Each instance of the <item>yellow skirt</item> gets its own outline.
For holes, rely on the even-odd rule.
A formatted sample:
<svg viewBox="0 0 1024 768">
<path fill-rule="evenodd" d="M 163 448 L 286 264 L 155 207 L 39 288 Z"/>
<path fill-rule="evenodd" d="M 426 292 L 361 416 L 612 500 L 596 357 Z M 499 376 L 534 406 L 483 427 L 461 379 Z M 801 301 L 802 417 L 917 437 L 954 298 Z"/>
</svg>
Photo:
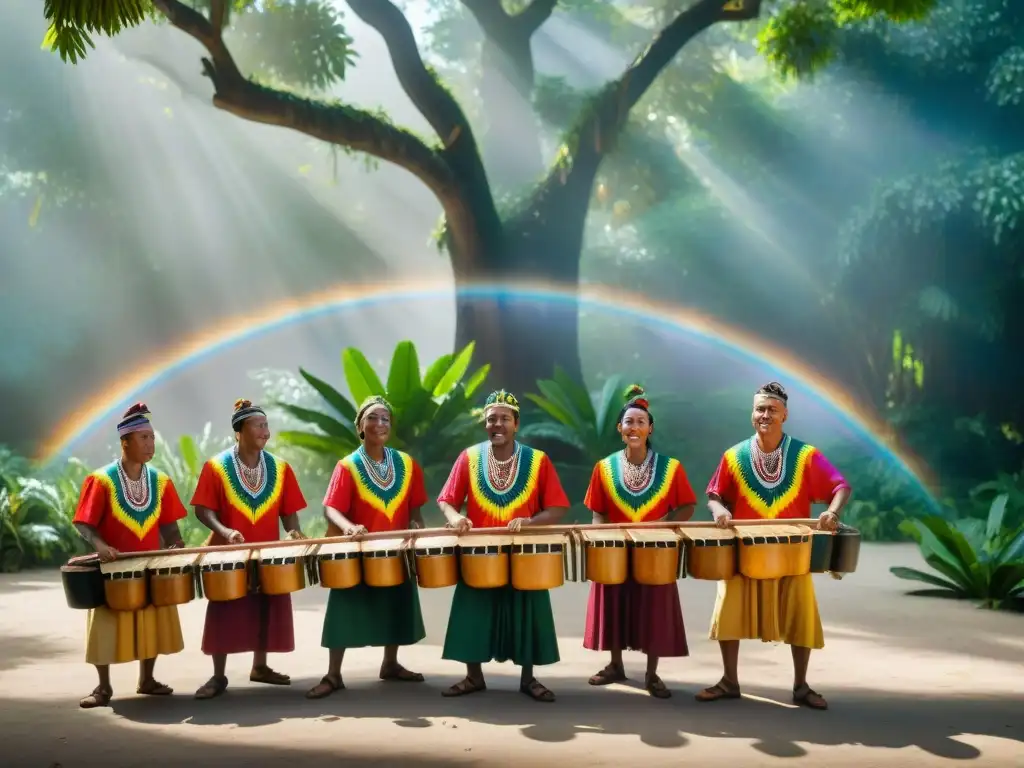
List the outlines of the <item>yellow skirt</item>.
<svg viewBox="0 0 1024 768">
<path fill-rule="evenodd" d="M 730 580 L 719 582 L 716 603 L 712 619 L 710 633 L 711 639 L 722 641 L 759 639 L 765 642 L 783 642 L 789 645 L 820 649 L 824 647 L 823 632 L 811 574 L 774 580 L 754 580 L 738 575 Z"/>
<path fill-rule="evenodd" d="M 114 611 L 105 607 L 89 610 L 87 618 L 86 645 L 86 663 L 101 666 L 155 658 L 159 655 L 167 655 L 180 652 L 184 647 L 177 606 L 156 607 L 150 606 L 137 611 Z"/>
</svg>

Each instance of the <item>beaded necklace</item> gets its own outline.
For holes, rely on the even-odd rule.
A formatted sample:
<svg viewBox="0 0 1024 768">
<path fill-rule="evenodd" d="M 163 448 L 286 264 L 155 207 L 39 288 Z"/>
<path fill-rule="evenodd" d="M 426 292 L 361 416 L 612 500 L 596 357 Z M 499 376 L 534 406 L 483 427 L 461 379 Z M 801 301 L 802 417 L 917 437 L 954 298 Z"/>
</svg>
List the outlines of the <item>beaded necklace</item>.
<svg viewBox="0 0 1024 768">
<path fill-rule="evenodd" d="M 620 465 L 621 481 L 627 490 L 635 494 L 645 491 L 653 481 L 655 454 L 653 450 L 648 450 L 645 459 L 639 464 L 634 464 L 629 461 L 625 449 L 623 449 Z"/>
<path fill-rule="evenodd" d="M 751 438 L 751 464 L 755 474 L 765 488 L 773 488 L 778 486 L 783 479 L 786 462 L 785 458 L 788 451 L 789 437 L 785 436 L 778 446 L 771 452 L 764 452 L 760 447 L 755 436 Z"/>
<path fill-rule="evenodd" d="M 264 452 L 260 451 L 257 466 L 253 468 L 246 466 L 240 459 L 237 445 L 233 448 L 232 457 L 236 474 L 239 478 L 246 493 L 255 498 L 262 491 L 266 481 L 266 462 Z"/>
<path fill-rule="evenodd" d="M 506 460 L 497 460 L 493 451 L 493 445 L 489 443 L 486 461 L 486 467 L 488 480 L 493 490 L 500 493 L 505 491 L 511 487 L 517 479 L 520 465 L 521 445 L 516 441 L 513 454 Z"/>
<path fill-rule="evenodd" d="M 141 468 L 140 478 L 136 481 L 129 478 L 123 467 L 123 460 L 119 459 L 117 463 L 117 471 L 120 484 L 126 500 L 130 507 L 139 512 L 145 511 L 149 504 L 150 489 L 148 469 L 144 463 Z"/>
<path fill-rule="evenodd" d="M 358 451 L 369 476 L 372 482 L 382 490 L 389 490 L 395 481 L 395 471 L 393 453 L 388 447 L 383 447 L 384 457 L 382 461 L 378 461 L 369 456 L 362 444 Z"/>
</svg>

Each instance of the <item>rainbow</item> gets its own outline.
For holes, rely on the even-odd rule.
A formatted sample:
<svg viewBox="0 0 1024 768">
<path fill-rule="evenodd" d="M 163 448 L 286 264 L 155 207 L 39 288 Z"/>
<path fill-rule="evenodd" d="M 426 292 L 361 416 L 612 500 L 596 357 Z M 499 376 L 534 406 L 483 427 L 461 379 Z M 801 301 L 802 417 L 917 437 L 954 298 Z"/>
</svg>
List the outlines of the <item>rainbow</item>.
<svg viewBox="0 0 1024 768">
<path fill-rule="evenodd" d="M 591 310 L 679 330 L 729 348 L 756 362 L 764 363 L 798 381 L 836 411 L 854 429 L 866 435 L 881 452 L 899 464 L 926 489 L 937 486 L 928 468 L 912 454 L 896 445 L 892 429 L 839 384 L 822 375 L 791 352 L 768 341 L 702 313 L 621 290 L 592 286 L 568 287 L 550 283 L 475 283 L 459 286 L 458 295 L 482 300 L 500 298 L 553 303 L 578 302 L 580 310 Z M 281 328 L 334 312 L 385 303 L 443 298 L 454 300 L 457 291 L 450 282 L 401 284 L 392 282 L 333 288 L 276 303 L 257 312 L 233 317 L 161 351 L 128 374 L 102 387 L 75 410 L 65 416 L 40 447 L 37 458 L 46 463 L 70 452 L 89 432 L 112 417 L 143 392 L 218 351 Z"/>
</svg>

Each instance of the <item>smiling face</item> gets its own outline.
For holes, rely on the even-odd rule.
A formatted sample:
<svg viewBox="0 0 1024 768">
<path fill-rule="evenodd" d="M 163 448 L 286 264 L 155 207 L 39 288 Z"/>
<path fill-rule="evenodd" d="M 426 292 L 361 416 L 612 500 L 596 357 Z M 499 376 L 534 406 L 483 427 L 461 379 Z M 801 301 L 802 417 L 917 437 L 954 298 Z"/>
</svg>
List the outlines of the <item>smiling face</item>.
<svg viewBox="0 0 1024 768">
<path fill-rule="evenodd" d="M 653 425 L 647 411 L 634 407 L 626 410 L 617 427 L 624 443 L 628 446 L 645 446 L 649 437 L 653 431 Z"/>
<path fill-rule="evenodd" d="M 155 453 L 155 432 L 150 426 L 130 433 L 121 440 L 124 460 L 130 463 L 144 464 L 150 461 Z"/>
<path fill-rule="evenodd" d="M 752 424 L 756 434 L 769 438 L 781 438 L 784 423 L 788 415 L 788 410 L 786 406 L 781 400 L 758 393 L 753 399 Z"/>
<path fill-rule="evenodd" d="M 517 414 L 512 409 L 502 406 L 492 406 L 487 409 L 485 415 L 485 427 L 492 446 L 499 447 L 508 445 L 514 441 L 518 427 Z"/>
<path fill-rule="evenodd" d="M 266 416 L 258 413 L 244 420 L 236 437 L 240 448 L 247 450 L 263 450 L 270 438 L 271 434 Z"/>
<path fill-rule="evenodd" d="M 362 416 L 358 430 L 364 434 L 364 443 L 374 445 L 382 445 L 387 443 L 391 430 L 391 413 L 384 405 L 376 405 L 367 409 Z"/>
</svg>

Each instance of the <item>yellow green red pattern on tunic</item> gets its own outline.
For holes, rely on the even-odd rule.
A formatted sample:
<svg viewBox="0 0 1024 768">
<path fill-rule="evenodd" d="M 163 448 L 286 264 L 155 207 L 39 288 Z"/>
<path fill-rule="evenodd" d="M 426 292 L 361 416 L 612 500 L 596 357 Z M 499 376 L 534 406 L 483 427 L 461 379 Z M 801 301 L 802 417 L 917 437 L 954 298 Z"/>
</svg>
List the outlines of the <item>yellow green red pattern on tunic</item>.
<svg viewBox="0 0 1024 768">
<path fill-rule="evenodd" d="M 606 499 L 630 522 L 643 522 L 656 511 L 658 518 L 665 514 L 665 504 L 673 490 L 675 475 L 681 466 L 676 459 L 660 454 L 655 454 L 652 479 L 647 487 L 637 492 L 632 491 L 623 483 L 623 453 L 619 451 L 601 460 L 598 464 L 602 488 Z"/>
<path fill-rule="evenodd" d="M 247 518 L 251 524 L 255 525 L 270 511 L 275 510 L 282 494 L 284 483 L 284 463 L 265 450 L 262 453 L 266 469 L 265 483 L 259 493 L 253 494 L 246 488 L 235 467 L 233 449 L 226 449 L 211 460 L 211 466 L 222 484 L 226 499 L 233 507 Z"/>
<path fill-rule="evenodd" d="M 161 511 L 161 501 L 169 480 L 168 476 L 149 466 L 144 466 L 143 471 L 147 474 L 148 494 L 148 501 L 145 507 L 137 509 L 128 503 L 118 476 L 118 463 L 114 462 L 91 474 L 96 481 L 107 490 L 111 513 L 118 522 L 142 541 L 159 523 Z"/>
<path fill-rule="evenodd" d="M 412 486 L 413 472 L 413 460 L 408 454 L 389 448 L 384 448 L 390 457 L 394 470 L 394 474 L 390 484 L 385 487 L 378 485 L 371 477 L 363 455 L 359 450 L 342 459 L 342 464 L 347 468 L 354 482 L 357 495 L 362 502 L 392 521 L 405 502 Z"/>
<path fill-rule="evenodd" d="M 519 444 L 520 455 L 517 475 L 509 488 L 504 491 L 498 491 L 491 484 L 487 468 L 487 459 L 488 443 L 482 443 L 466 450 L 469 478 L 469 490 L 475 505 L 491 519 L 506 522 L 517 517 L 523 508 L 527 507 L 537 492 L 541 467 L 545 454 L 538 450 Z"/>
</svg>

